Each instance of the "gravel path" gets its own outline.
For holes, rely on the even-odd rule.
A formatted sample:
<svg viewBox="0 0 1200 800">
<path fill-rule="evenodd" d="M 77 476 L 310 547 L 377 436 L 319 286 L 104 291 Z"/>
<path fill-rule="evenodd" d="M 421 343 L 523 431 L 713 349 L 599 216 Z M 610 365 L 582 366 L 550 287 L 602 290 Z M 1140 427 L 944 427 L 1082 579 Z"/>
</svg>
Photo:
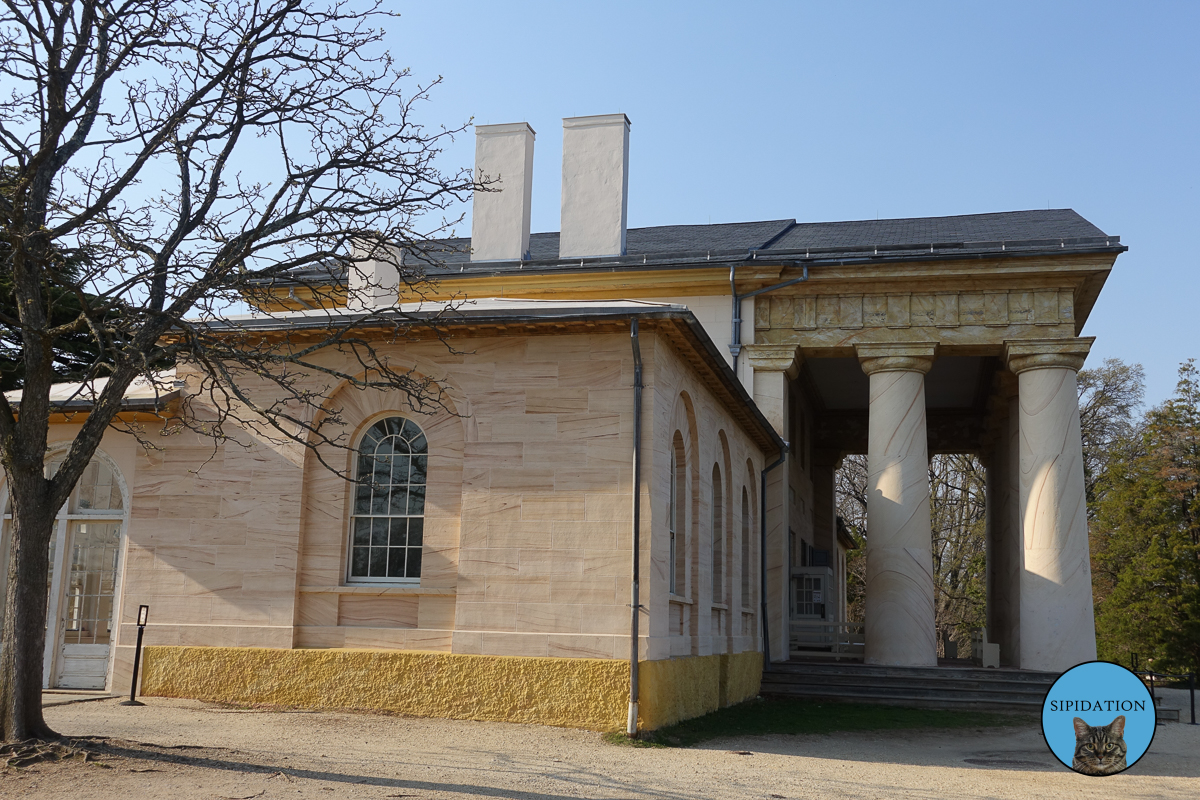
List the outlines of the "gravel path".
<svg viewBox="0 0 1200 800">
<path fill-rule="evenodd" d="M 335 713 L 239 711 L 188 701 L 147 698 L 145 708 L 120 707 L 116 699 L 47 708 L 47 720 L 63 734 L 105 736 L 108 768 L 75 763 L 46 765 L 0 774 L 0 798 L 169 798 L 449 798 L 555 800 L 566 798 L 922 798 L 1196 798 L 1200 793 L 1200 726 L 1161 726 L 1150 752 L 1128 773 L 1103 780 L 1073 774 L 1057 764 L 1044 746 L 1038 728 L 895 732 L 726 739 L 693 749 L 630 748 L 606 744 L 596 733 L 547 727 Z"/>
</svg>

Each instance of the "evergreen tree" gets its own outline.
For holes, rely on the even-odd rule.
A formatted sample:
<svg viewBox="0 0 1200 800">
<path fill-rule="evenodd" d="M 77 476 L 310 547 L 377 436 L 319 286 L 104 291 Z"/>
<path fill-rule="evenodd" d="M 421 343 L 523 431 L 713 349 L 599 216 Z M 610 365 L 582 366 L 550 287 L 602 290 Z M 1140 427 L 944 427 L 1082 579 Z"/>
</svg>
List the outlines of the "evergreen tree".
<svg viewBox="0 0 1200 800">
<path fill-rule="evenodd" d="M 1175 396 L 1148 413 L 1142 430 L 1124 447 L 1117 448 L 1099 481 L 1102 486 L 1092 529 L 1092 549 L 1098 642 L 1100 657 L 1128 664 L 1132 653 L 1139 653 L 1155 671 L 1176 673 L 1200 670 L 1200 373 L 1192 359 L 1181 366 Z"/>
</svg>

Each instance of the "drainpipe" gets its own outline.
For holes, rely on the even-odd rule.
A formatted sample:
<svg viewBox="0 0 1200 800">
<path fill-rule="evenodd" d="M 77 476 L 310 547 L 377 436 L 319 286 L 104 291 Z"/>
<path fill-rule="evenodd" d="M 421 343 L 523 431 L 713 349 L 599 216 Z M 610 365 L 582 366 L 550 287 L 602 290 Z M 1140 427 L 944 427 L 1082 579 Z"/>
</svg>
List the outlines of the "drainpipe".
<svg viewBox="0 0 1200 800">
<path fill-rule="evenodd" d="M 639 691 L 639 617 L 641 609 L 639 596 L 640 564 L 640 490 L 641 460 L 640 456 L 643 388 L 642 379 L 642 363 L 638 332 L 638 321 L 635 317 L 631 323 L 631 340 L 634 363 L 634 404 L 633 431 L 634 441 L 632 459 L 632 567 L 631 600 L 630 680 L 627 735 L 634 738 L 637 734 Z"/>
<path fill-rule="evenodd" d="M 761 614 L 763 642 L 763 665 L 764 671 L 770 671 L 770 644 L 767 611 L 768 611 L 766 538 L 766 500 L 767 474 L 778 466 L 785 463 L 789 447 L 788 443 L 784 441 L 782 451 L 778 460 L 763 469 L 761 473 L 760 503 L 761 507 L 760 528 L 760 578 Z M 786 502 L 786 492 L 782 501 Z"/>
<path fill-rule="evenodd" d="M 735 279 L 736 265 L 730 264 L 730 292 L 732 300 L 732 320 L 731 341 L 729 347 L 732 357 L 732 367 L 735 377 L 737 374 L 737 364 L 741 346 L 741 325 L 742 321 L 740 315 L 741 300 L 736 291 Z"/>
<path fill-rule="evenodd" d="M 736 377 L 738 357 L 741 349 L 741 332 L 742 320 L 740 315 L 741 301 L 759 295 L 797 284 L 808 280 L 808 264 L 803 264 L 803 275 L 798 278 L 786 281 L 741 295 L 737 295 L 735 279 L 736 264 L 730 264 L 730 285 L 732 300 L 731 341 L 729 347 L 732 357 L 732 365 L 733 371 Z M 797 265 L 793 262 L 789 262 L 793 266 Z M 754 255 L 752 251 L 752 260 Z"/>
</svg>

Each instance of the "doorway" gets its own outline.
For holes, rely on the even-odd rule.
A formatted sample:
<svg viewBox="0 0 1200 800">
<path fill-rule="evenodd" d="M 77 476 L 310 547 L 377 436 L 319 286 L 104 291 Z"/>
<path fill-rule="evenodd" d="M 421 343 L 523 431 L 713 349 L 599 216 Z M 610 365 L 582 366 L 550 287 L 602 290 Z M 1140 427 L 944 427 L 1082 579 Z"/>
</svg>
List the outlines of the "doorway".
<svg viewBox="0 0 1200 800">
<path fill-rule="evenodd" d="M 105 690 L 109 678 L 122 540 L 126 505 L 118 474 L 106 459 L 96 458 L 89 465 L 57 518 L 50 540 L 46 637 L 43 666 L 43 688 Z M 0 550 L 7 565 L 12 506 L 6 501 L 3 536 Z M 47 463 L 47 475 L 53 475 L 61 462 L 61 456 Z M 6 574 L 0 578 L 0 591 L 5 590 Z"/>
</svg>

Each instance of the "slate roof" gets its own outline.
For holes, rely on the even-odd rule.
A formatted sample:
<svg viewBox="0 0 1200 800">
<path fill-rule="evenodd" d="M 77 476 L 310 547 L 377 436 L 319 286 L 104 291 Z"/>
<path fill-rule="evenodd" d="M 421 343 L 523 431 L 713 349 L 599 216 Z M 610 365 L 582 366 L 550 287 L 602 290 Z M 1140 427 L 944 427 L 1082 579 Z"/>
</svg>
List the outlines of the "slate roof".
<svg viewBox="0 0 1200 800">
<path fill-rule="evenodd" d="M 804 248 L 829 249 L 851 249 L 869 246 L 889 247 L 937 244 L 1008 241 L 1019 242 L 1054 239 L 1107 238 L 1105 233 L 1071 209 L 1055 209 L 938 217 L 796 224 L 771 247 L 777 250 L 792 250 Z"/>
<path fill-rule="evenodd" d="M 559 232 L 531 234 L 529 259 L 522 262 L 471 262 L 469 238 L 439 240 L 423 254 L 406 253 L 405 263 L 423 263 L 428 274 L 441 278 L 535 270 L 540 272 L 603 269 L 632 269 L 645 266 L 681 267 L 777 258 L 813 264 L 971 257 L 987 255 L 999 257 L 1075 252 L 1124 252 L 1119 236 L 1110 236 L 1069 208 L 952 216 L 833 222 L 798 223 L 793 219 L 707 225 L 679 225 L 628 229 L 626 256 L 559 261 L 558 254 Z M 294 274 L 298 282 L 342 277 L 342 269 L 321 267 Z"/>
</svg>

